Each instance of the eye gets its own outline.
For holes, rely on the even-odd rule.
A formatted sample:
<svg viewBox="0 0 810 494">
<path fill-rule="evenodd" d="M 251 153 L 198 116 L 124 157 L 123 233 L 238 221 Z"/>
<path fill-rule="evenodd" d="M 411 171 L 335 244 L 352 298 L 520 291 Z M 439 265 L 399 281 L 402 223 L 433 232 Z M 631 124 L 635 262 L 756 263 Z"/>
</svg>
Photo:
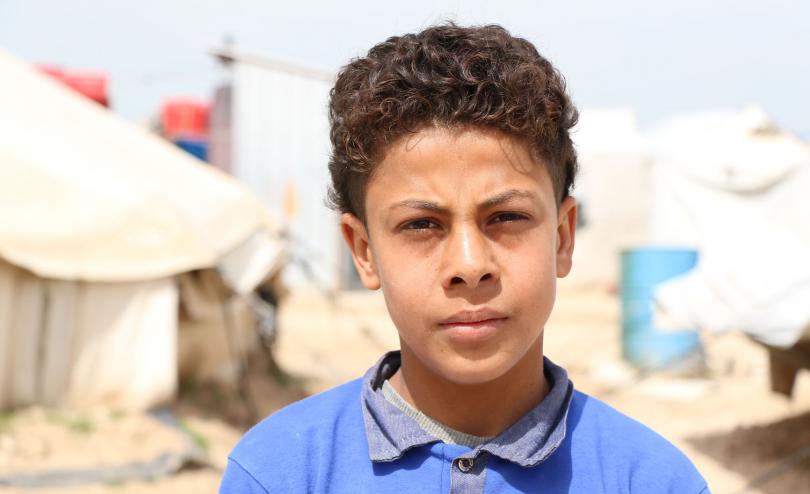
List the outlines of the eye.
<svg viewBox="0 0 810 494">
<path fill-rule="evenodd" d="M 433 228 L 437 228 L 440 226 L 435 222 L 428 219 L 419 219 L 405 224 L 401 227 L 405 230 L 427 230 Z"/>
<path fill-rule="evenodd" d="M 502 212 L 504 213 L 499 213 L 494 216 L 491 221 L 495 223 L 502 223 L 519 221 L 527 219 L 527 216 L 519 213 L 509 212 Z"/>
</svg>

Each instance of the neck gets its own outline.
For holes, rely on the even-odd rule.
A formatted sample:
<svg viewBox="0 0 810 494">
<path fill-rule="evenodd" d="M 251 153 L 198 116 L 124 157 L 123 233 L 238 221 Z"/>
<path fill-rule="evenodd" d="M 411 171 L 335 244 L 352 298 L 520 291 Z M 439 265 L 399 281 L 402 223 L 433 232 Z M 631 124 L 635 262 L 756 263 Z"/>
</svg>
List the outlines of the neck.
<svg viewBox="0 0 810 494">
<path fill-rule="evenodd" d="M 550 389 L 543 372 L 542 333 L 518 363 L 503 375 L 491 381 L 473 384 L 459 384 L 436 374 L 422 364 L 406 346 L 402 345 L 402 366 L 390 380 L 391 384 L 401 396 L 422 413 L 453 429 L 472 435 L 485 437 L 497 435 L 514 423 L 541 402 Z"/>
</svg>

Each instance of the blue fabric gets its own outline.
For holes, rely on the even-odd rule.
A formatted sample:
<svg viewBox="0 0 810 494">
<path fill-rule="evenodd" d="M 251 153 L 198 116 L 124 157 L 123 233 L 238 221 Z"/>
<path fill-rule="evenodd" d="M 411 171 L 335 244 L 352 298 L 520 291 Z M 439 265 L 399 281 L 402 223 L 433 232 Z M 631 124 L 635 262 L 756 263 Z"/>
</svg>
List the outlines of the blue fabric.
<svg viewBox="0 0 810 494">
<path fill-rule="evenodd" d="M 486 443 L 467 451 L 455 458 L 456 462 L 462 459 L 471 460 L 473 464 L 465 469 L 459 467 L 449 468 L 451 493 L 473 494 L 485 492 L 487 465 L 490 454 L 526 467 L 536 465 L 552 454 L 565 439 L 566 419 L 574 389 L 564 369 L 553 364 L 547 357 L 544 361 L 544 372 L 551 389 L 541 402 L 514 424 Z M 400 352 L 390 352 L 382 357 L 364 376 L 361 395 L 370 460 L 375 461 L 390 461 L 400 458 L 413 448 L 438 441 L 424 429 L 414 419 L 384 397 L 380 390 L 384 381 L 393 376 L 400 364 Z"/>
<path fill-rule="evenodd" d="M 534 466 L 555 451 L 565 437 L 566 419 L 573 391 L 573 386 L 564 369 L 544 358 L 544 373 L 550 385 L 550 390 L 543 400 L 518 421 L 485 444 L 474 449 L 471 458 L 482 452 L 487 452 L 527 467 Z M 438 440 L 426 432 L 409 416 L 386 399 L 380 391 L 383 381 L 391 377 L 399 367 L 400 356 L 398 351 L 385 354 L 364 376 L 361 397 L 371 461 L 389 461 L 401 457 L 408 449 Z"/>
<path fill-rule="evenodd" d="M 389 354 L 368 371 L 365 377 L 290 405 L 269 417 L 249 431 L 232 452 L 219 493 L 302 493 L 487 492 L 589 493 L 698 494 L 709 493 L 704 480 L 683 454 L 659 435 L 595 399 L 572 389 L 564 371 L 546 359 L 546 375 L 554 379 L 549 396 L 535 409 L 490 442 L 475 449 L 438 442 L 382 397 L 377 385 L 396 369 Z M 476 461 L 466 473 L 459 469 L 458 458 L 472 458 Z M 559 400 L 560 390 L 564 390 L 565 399 Z"/>
</svg>

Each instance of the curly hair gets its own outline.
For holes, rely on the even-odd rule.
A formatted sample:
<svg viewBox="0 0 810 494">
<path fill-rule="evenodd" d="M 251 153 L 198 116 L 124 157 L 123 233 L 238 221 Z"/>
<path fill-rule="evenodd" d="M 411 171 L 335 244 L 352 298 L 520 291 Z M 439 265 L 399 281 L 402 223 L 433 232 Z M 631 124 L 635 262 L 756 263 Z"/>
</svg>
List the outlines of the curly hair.
<svg viewBox="0 0 810 494">
<path fill-rule="evenodd" d="M 527 40 L 512 36 L 505 28 L 495 25 L 462 27 L 450 23 L 428 28 L 418 33 L 392 37 L 372 48 L 365 57 L 357 58 L 341 69 L 330 93 L 329 114 L 332 151 L 329 162 L 332 184 L 328 194 L 329 206 L 341 212 L 349 212 L 365 221 L 365 187 L 373 172 L 375 159 L 381 159 L 387 147 L 405 135 L 429 127 L 496 129 L 524 140 L 545 163 L 553 184 L 558 203 L 570 194 L 577 168 L 576 153 L 568 131 L 577 123 L 578 113 L 566 92 L 564 78 Z"/>
</svg>

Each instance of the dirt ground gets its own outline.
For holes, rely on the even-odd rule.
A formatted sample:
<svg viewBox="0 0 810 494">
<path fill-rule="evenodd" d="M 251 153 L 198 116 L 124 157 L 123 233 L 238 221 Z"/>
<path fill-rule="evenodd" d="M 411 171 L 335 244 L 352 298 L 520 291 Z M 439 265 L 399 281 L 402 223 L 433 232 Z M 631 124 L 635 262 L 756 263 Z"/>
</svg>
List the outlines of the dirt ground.
<svg viewBox="0 0 810 494">
<path fill-rule="evenodd" d="M 234 390 L 202 383 L 186 383 L 171 409 L 180 426 L 170 427 L 151 416 L 108 411 L 79 414 L 32 409 L 0 417 L 0 480 L 11 474 L 80 469 L 96 469 L 143 461 L 161 452 L 186 451 L 191 441 L 201 455 L 184 463 L 176 473 L 147 480 L 32 489 L 0 487 L 0 492 L 52 494 L 113 494 L 215 493 L 228 452 L 248 424 L 288 403 L 361 375 L 383 352 L 397 347 L 396 335 L 379 294 L 357 293 L 331 298 L 315 291 L 292 294 L 281 309 L 279 338 L 275 348 L 276 366 L 259 354 L 250 361 L 248 398 Z M 773 494 L 810 492 L 810 372 L 800 373 L 792 400 L 770 393 L 768 386 L 768 366 L 765 350 L 738 333 L 705 337 L 706 371 L 688 378 L 683 372 L 638 373 L 620 359 L 619 309 L 616 295 L 601 289 L 577 289 L 561 284 L 554 313 L 546 328 L 545 354 L 567 369 L 576 386 L 655 429 L 683 450 L 704 474 L 715 494 Z"/>
</svg>

